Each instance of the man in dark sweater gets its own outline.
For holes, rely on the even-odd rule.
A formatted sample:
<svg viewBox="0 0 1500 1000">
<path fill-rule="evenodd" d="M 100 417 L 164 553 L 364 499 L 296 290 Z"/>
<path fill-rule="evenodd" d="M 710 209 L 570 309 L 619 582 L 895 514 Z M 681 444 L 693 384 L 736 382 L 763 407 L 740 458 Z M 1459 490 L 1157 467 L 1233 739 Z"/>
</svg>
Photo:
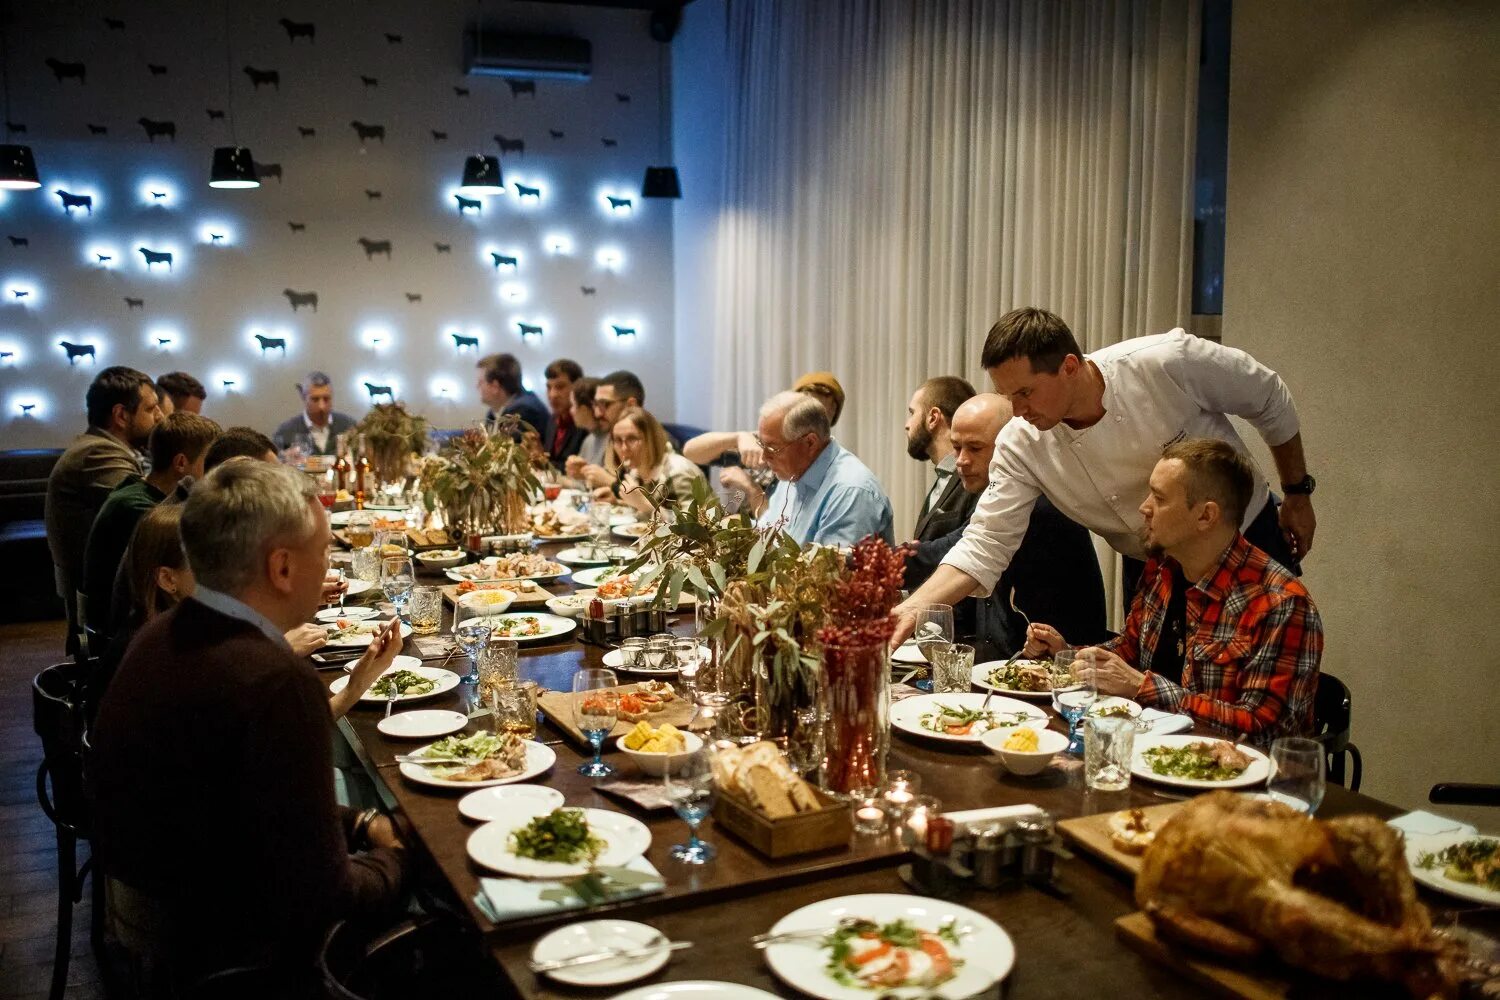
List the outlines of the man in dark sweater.
<svg viewBox="0 0 1500 1000">
<path fill-rule="evenodd" d="M 545 432 L 549 417 L 547 408 L 537 396 L 524 386 L 521 364 L 512 354 L 503 353 L 484 357 L 476 365 L 480 373 L 476 383 L 481 400 L 488 409 L 485 419 L 486 425 L 493 427 L 500 416 L 515 415 L 539 435 Z"/>
<path fill-rule="evenodd" d="M 401 899 L 407 860 L 387 818 L 340 809 L 334 801 L 328 696 L 310 664 L 292 654 L 282 633 L 307 620 L 320 603 L 330 531 L 311 480 L 286 467 L 239 459 L 220 466 L 198 483 L 185 503 L 179 531 L 197 586 L 193 596 L 148 624 L 132 643 L 99 707 L 89 771 L 95 809 L 95 860 L 127 899 L 143 900 L 162 929 L 153 958 L 165 963 L 179 984 L 226 967 L 267 963 L 307 975 L 323 932 L 337 918 L 391 914 Z"/>
</svg>

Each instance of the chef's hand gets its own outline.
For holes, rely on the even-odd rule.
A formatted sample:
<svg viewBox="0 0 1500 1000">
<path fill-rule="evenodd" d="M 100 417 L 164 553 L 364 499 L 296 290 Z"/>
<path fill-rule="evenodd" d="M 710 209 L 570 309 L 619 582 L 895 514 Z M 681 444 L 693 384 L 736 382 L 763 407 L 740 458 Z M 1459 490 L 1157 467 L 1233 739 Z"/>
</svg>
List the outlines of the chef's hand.
<svg viewBox="0 0 1500 1000">
<path fill-rule="evenodd" d="M 1310 496 L 1292 493 L 1284 498 L 1279 509 L 1278 516 L 1279 524 L 1293 554 L 1300 561 L 1310 551 L 1316 527 L 1316 519 Z"/>
</svg>

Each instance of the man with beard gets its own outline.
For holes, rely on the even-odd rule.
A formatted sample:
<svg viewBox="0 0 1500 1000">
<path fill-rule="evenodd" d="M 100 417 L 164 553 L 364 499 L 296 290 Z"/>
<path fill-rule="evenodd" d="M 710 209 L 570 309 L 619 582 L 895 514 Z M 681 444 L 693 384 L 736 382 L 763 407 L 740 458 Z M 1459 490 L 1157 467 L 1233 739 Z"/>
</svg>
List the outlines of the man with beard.
<svg viewBox="0 0 1500 1000">
<path fill-rule="evenodd" d="M 908 416 L 904 426 L 907 452 L 912 459 L 934 464 L 935 477 L 919 512 L 905 566 L 905 581 L 907 589 L 915 589 L 931 574 L 953 543 L 945 537 L 966 525 L 979 496 L 965 489 L 962 480 L 955 472 L 956 454 L 950 438 L 950 427 L 955 411 L 975 394 L 973 386 L 964 379 L 953 376 L 939 376 L 925 380 L 915 391 L 908 404 Z"/>
<path fill-rule="evenodd" d="M 1168 711 L 1184 712 L 1216 733 L 1264 747 L 1279 737 L 1310 733 L 1323 641 L 1322 621 L 1304 585 L 1286 568 L 1246 540 L 1239 527 L 1254 493 L 1255 471 L 1230 443 L 1201 437 L 1168 445 L 1149 476 L 1149 492 L 1140 506 L 1143 545 L 1149 557 L 1122 634 L 1078 655 L 1089 663 L 1101 695 L 1119 695 Z M 1064 646 L 1066 638 L 1048 624 L 1033 625 L 1024 651 L 1029 655 L 1053 654 Z"/>
</svg>

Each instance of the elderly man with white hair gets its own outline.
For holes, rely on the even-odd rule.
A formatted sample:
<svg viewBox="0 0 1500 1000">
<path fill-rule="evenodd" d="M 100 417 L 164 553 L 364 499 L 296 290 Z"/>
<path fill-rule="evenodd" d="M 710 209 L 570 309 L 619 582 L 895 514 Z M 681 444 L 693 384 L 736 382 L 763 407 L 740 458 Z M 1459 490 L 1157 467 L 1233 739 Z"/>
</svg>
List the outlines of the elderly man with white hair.
<svg viewBox="0 0 1500 1000">
<path fill-rule="evenodd" d="M 779 480 L 769 497 L 739 468 L 724 469 L 721 481 L 725 487 L 745 493 L 749 506 L 761 525 L 782 525 L 799 544 L 852 545 L 872 534 L 893 544 L 892 505 L 872 472 L 856 457 L 832 438 L 828 410 L 814 397 L 790 390 L 772 396 L 761 408 L 756 437 L 768 466 Z"/>
</svg>

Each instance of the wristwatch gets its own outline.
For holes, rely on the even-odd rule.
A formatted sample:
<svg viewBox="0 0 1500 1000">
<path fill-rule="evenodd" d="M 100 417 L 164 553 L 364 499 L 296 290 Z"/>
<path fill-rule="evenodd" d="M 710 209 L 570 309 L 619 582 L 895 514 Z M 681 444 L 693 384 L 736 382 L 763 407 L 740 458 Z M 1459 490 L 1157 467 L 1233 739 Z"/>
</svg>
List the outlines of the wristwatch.
<svg viewBox="0 0 1500 1000">
<path fill-rule="evenodd" d="M 1283 483 L 1282 488 L 1286 495 L 1302 495 L 1309 496 L 1313 494 L 1316 488 L 1316 480 L 1311 474 L 1307 474 L 1299 481 L 1291 484 Z"/>
</svg>

